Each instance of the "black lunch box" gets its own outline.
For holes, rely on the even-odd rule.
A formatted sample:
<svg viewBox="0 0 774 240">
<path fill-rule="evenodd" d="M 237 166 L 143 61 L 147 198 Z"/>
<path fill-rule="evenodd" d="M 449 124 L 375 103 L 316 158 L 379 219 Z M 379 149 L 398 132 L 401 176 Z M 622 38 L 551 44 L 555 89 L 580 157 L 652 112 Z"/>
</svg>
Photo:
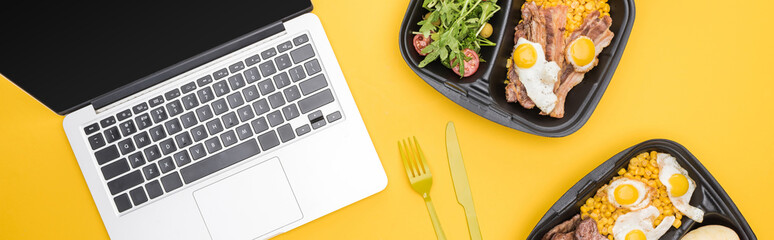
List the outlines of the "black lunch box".
<svg viewBox="0 0 774 240">
<path fill-rule="evenodd" d="M 469 77 L 461 78 L 450 69 L 446 68 L 437 60 L 423 68 L 417 67 L 424 57 L 419 55 L 413 47 L 413 32 L 420 30 L 417 24 L 428 11 L 421 7 L 424 0 L 411 0 L 401 26 L 399 44 L 403 58 L 412 69 L 416 73 L 430 85 L 452 101 L 485 118 L 508 127 L 532 134 L 549 137 L 563 137 L 577 131 L 589 118 L 600 100 L 610 81 L 621 57 L 630 33 L 634 21 L 635 11 L 633 0 L 609 0 L 612 25 L 610 29 L 615 35 L 609 46 L 604 49 L 599 56 L 599 64 L 584 76 L 584 80 L 570 91 L 566 100 L 564 118 L 558 119 L 547 116 L 541 116 L 538 109 L 525 109 L 518 103 L 507 103 L 505 96 L 505 83 L 507 72 L 506 64 L 514 45 L 514 29 L 521 17 L 521 7 L 524 0 L 499 0 L 501 10 L 490 19 L 493 29 L 493 34 L 489 39 L 498 44 L 493 47 L 482 47 L 480 54 L 483 60 L 477 72 Z"/>
<path fill-rule="evenodd" d="M 757 239 L 751 228 L 734 203 L 720 185 L 701 163 L 683 146 L 673 141 L 661 139 L 654 139 L 640 143 L 617 154 L 586 175 L 566 192 L 548 211 L 540 220 L 527 238 L 528 240 L 541 239 L 550 229 L 580 213 L 580 208 L 588 198 L 593 197 L 599 188 L 608 183 L 616 175 L 618 170 L 627 167 L 630 159 L 643 152 L 655 151 L 669 154 L 676 158 L 678 164 L 686 170 L 697 185 L 689 205 L 698 207 L 705 212 L 703 223 L 697 223 L 686 217 L 682 217 L 682 225 L 677 229 L 671 227 L 661 239 L 680 239 L 688 232 L 699 227 L 709 225 L 722 225 L 733 229 L 742 240 L 751 239 Z"/>
</svg>

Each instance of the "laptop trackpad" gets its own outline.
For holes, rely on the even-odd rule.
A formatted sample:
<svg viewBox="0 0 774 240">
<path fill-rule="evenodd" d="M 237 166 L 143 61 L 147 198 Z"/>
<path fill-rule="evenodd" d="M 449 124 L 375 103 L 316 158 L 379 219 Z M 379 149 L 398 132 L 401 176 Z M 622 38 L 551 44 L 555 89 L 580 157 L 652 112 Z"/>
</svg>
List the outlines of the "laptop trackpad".
<svg viewBox="0 0 774 240">
<path fill-rule="evenodd" d="M 278 158 L 273 158 L 194 192 L 194 196 L 212 239 L 252 239 L 263 235 L 293 222 L 300 220 L 302 216 L 299 206 Z"/>
</svg>

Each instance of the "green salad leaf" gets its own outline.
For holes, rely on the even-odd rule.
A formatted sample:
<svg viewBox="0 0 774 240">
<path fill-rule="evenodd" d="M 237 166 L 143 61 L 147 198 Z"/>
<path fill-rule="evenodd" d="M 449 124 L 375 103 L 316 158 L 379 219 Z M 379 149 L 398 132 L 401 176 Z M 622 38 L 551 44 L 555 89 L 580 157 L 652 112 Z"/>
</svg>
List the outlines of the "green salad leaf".
<svg viewBox="0 0 774 240">
<path fill-rule="evenodd" d="M 441 63 L 448 68 L 452 68 L 450 59 L 458 59 L 471 60 L 462 53 L 465 48 L 473 49 L 478 55 L 482 46 L 495 46 L 495 43 L 479 35 L 487 21 L 500 9 L 495 0 L 424 0 L 422 7 L 431 12 L 425 19 L 419 22 L 420 28 L 415 34 L 422 34 L 426 37 L 430 37 L 433 41 L 421 51 L 427 56 L 420 62 L 419 67 L 423 67 L 435 60 L 440 59 Z M 459 68 L 460 75 L 464 75 L 463 61 L 455 61 L 453 67 Z"/>
</svg>

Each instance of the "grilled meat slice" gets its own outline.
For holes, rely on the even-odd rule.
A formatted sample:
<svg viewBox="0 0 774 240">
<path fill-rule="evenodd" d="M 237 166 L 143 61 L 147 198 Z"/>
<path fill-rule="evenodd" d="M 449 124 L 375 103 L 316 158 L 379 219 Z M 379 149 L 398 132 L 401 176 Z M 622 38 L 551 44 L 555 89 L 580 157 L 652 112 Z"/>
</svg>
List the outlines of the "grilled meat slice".
<svg viewBox="0 0 774 240">
<path fill-rule="evenodd" d="M 580 223 L 581 219 L 580 215 L 576 215 L 569 220 L 566 221 L 556 226 L 550 230 L 543 236 L 542 240 L 551 240 L 555 238 L 553 237 L 562 237 L 559 235 L 563 235 L 575 231 L 576 227 Z"/>
</svg>

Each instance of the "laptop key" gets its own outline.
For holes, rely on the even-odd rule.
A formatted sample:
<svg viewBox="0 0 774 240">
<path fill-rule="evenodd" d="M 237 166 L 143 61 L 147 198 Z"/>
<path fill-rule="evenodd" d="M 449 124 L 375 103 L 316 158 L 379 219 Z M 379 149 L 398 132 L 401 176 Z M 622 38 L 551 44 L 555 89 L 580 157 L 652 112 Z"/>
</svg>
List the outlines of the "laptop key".
<svg viewBox="0 0 774 240">
<path fill-rule="evenodd" d="M 181 167 L 191 162 L 191 160 L 186 150 L 183 150 L 179 152 L 175 154 L 174 153 L 174 158 L 176 165 Z"/>
<path fill-rule="evenodd" d="M 98 133 L 89 137 L 88 136 L 88 140 L 93 151 L 101 147 L 106 145 L 105 141 L 101 133 Z"/>
<path fill-rule="evenodd" d="M 140 170 L 135 170 L 135 171 L 117 178 L 113 180 L 108 182 L 107 185 L 112 195 L 114 195 L 127 190 L 144 182 L 144 180 Z"/>
<path fill-rule="evenodd" d="M 308 42 L 309 39 L 307 34 L 303 34 L 293 39 L 293 43 L 297 46 L 304 43 Z"/>
<path fill-rule="evenodd" d="M 301 136 L 310 132 L 311 130 L 310 126 L 307 124 L 304 125 L 300 127 L 295 130 L 296 131 L 296 135 Z"/>
<path fill-rule="evenodd" d="M 214 78 L 214 79 L 218 80 L 225 77 L 229 75 L 229 73 L 227 69 L 225 68 L 222 69 L 217 71 L 212 74 Z"/>
<path fill-rule="evenodd" d="M 239 139 L 242 140 L 246 139 L 252 136 L 253 135 L 252 130 L 250 127 L 250 124 L 244 124 L 236 128 L 236 133 Z"/>
<path fill-rule="evenodd" d="M 101 171 L 105 180 L 110 180 L 115 177 L 127 172 L 131 169 L 129 165 L 126 160 L 126 159 L 123 159 L 123 158 L 106 165 L 101 168 Z"/>
<path fill-rule="evenodd" d="M 199 87 L 202 87 L 209 84 L 213 82 L 213 78 L 209 75 L 202 77 L 196 80 L 196 85 L 197 83 Z"/>
<path fill-rule="evenodd" d="M 215 114 L 215 115 L 219 115 L 229 110 L 228 106 L 225 99 L 222 98 L 215 101 L 211 104 L 213 110 Z"/>
<path fill-rule="evenodd" d="M 107 127 L 116 123 L 116 119 L 112 116 L 110 116 L 100 121 L 100 123 L 103 128 Z"/>
<path fill-rule="evenodd" d="M 236 91 L 236 90 L 245 86 L 245 81 L 241 73 L 237 73 L 237 74 L 228 78 L 228 81 L 232 90 Z"/>
<path fill-rule="evenodd" d="M 84 128 L 84 133 L 88 135 L 98 131 L 100 128 L 98 123 L 94 123 Z"/>
<path fill-rule="evenodd" d="M 252 121 L 251 124 L 255 133 L 258 134 L 269 129 L 268 123 L 267 123 L 265 118 L 263 117 L 261 117 L 257 119 Z"/>
<path fill-rule="evenodd" d="M 132 205 L 127 194 L 126 193 L 115 197 L 114 200 L 115 205 L 116 203 L 116 207 L 119 212 L 123 212 L 131 208 L 133 206 Z"/>
<path fill-rule="evenodd" d="M 173 117 L 183 112 L 183 108 L 182 105 L 179 100 L 174 100 L 166 105 L 167 111 L 170 117 Z"/>
<path fill-rule="evenodd" d="M 156 163 L 151 163 L 150 165 L 143 167 L 143 169 L 142 170 L 146 180 L 151 180 L 155 178 L 160 176 L 160 173 Z"/>
<path fill-rule="evenodd" d="M 223 127 L 219 119 L 218 120 L 217 118 L 210 121 L 206 124 L 208 131 L 210 135 L 213 135 L 222 131 L 223 129 Z"/>
<path fill-rule="evenodd" d="M 314 92 L 327 86 L 328 86 L 325 76 L 323 74 L 319 74 L 319 75 L 313 77 L 300 83 L 299 84 L 300 89 L 302 94 L 306 96 Z"/>
<path fill-rule="evenodd" d="M 268 62 L 266 62 L 259 64 L 259 67 L 263 77 L 268 77 L 272 75 L 277 71 L 272 60 L 268 60 Z"/>
<path fill-rule="evenodd" d="M 314 59 L 304 64 L 304 66 L 308 75 L 313 75 L 321 71 L 322 69 L 318 60 L 316 59 Z"/>
<path fill-rule="evenodd" d="M 255 54 L 257 55 L 254 55 L 245 59 L 244 62 L 245 62 L 247 66 L 251 66 L 261 61 L 260 55 L 259 54 Z"/>
<path fill-rule="evenodd" d="M 330 114 L 326 116 L 328 122 L 332 123 L 333 122 L 338 120 L 342 118 L 341 112 L 340 111 L 336 111 L 336 112 Z"/>
<path fill-rule="evenodd" d="M 126 119 L 127 119 L 132 116 L 132 113 L 130 109 L 125 109 L 127 110 L 122 111 L 117 114 L 116 113 L 116 117 L 118 121 L 122 121 Z"/>
<path fill-rule="evenodd" d="M 208 137 L 208 134 L 207 133 L 204 125 L 200 125 L 196 127 L 195 127 L 190 131 L 192 136 L 193 136 L 194 141 L 198 142 L 203 140 Z"/>
<path fill-rule="evenodd" d="M 277 53 L 275 49 L 273 48 L 271 48 L 266 50 L 261 53 L 261 57 L 264 59 L 268 59 L 276 55 Z"/>
<path fill-rule="evenodd" d="M 231 130 L 228 131 L 220 135 L 221 140 L 223 144 L 223 147 L 228 147 L 236 143 L 238 140 L 235 133 Z"/>
<path fill-rule="evenodd" d="M 249 106 L 245 106 L 237 110 L 237 115 L 238 115 L 241 122 L 246 122 L 254 117 L 254 114 L 252 109 L 251 106 L 247 105 Z"/>
<path fill-rule="evenodd" d="M 189 83 L 184 85 L 180 87 L 180 89 L 184 95 L 185 94 L 195 90 L 196 88 L 196 84 L 195 82 L 191 82 Z"/>
<path fill-rule="evenodd" d="M 193 93 L 190 94 L 185 96 L 181 99 L 181 100 L 184 107 L 187 110 L 193 109 L 193 108 L 198 106 L 199 104 L 195 94 Z"/>
<path fill-rule="evenodd" d="M 242 105 L 243 103 L 244 105 L 244 101 L 242 97 L 240 92 L 235 92 L 227 97 L 229 105 L 232 109 Z"/>
<path fill-rule="evenodd" d="M 315 56 L 315 54 L 314 50 L 311 45 L 312 44 L 308 44 L 293 50 L 290 53 L 291 56 L 294 64 L 297 64 L 311 58 Z"/>
<path fill-rule="evenodd" d="M 151 199 L 153 199 L 162 195 L 163 193 L 163 191 L 159 182 L 155 180 L 144 185 L 147 191 L 148 195 Z"/>
<path fill-rule="evenodd" d="M 131 138 L 127 138 L 127 139 L 120 141 L 118 144 L 119 149 L 121 153 L 122 154 L 126 155 L 126 154 L 130 153 L 135 150 L 135 147 L 133 143 Z"/>
<path fill-rule="evenodd" d="M 275 89 L 273 84 L 271 80 L 269 79 L 267 79 L 257 83 L 259 91 L 260 89 L 261 94 L 266 95 L 274 91 Z"/>
<path fill-rule="evenodd" d="M 138 148 L 142 148 L 150 144 L 151 142 L 151 140 L 147 132 L 143 132 L 138 134 L 133 137 L 135 143 L 137 147 Z"/>
<path fill-rule="evenodd" d="M 178 173 L 174 172 L 161 178 L 161 182 L 166 192 L 169 192 L 174 190 L 182 186 L 183 184 Z"/>
<path fill-rule="evenodd" d="M 286 124 L 282 126 L 281 125 L 278 129 L 277 127 L 277 132 L 282 142 L 287 142 L 295 138 L 295 136 L 293 130 L 293 129 L 290 124 Z"/>
<path fill-rule="evenodd" d="M 107 147 L 96 152 L 95 153 L 95 157 L 99 165 L 100 164 L 101 165 L 119 157 L 119 153 L 118 148 L 114 145 L 112 145 Z"/>
<path fill-rule="evenodd" d="M 253 103 L 253 109 L 255 110 L 255 114 L 257 115 L 261 115 L 269 111 L 270 109 L 269 105 L 266 99 L 260 99 L 260 100 Z"/>
<path fill-rule="evenodd" d="M 217 82 L 212 86 L 216 96 L 219 97 L 220 97 L 230 92 L 227 81 L 226 80 L 222 80 L 224 81 Z"/>
<path fill-rule="evenodd" d="M 119 127 L 123 136 L 128 136 L 136 132 L 137 130 L 135 126 L 133 121 L 129 120 L 120 124 Z"/>
<path fill-rule="evenodd" d="M 289 50 L 293 48 L 293 45 L 289 40 L 278 45 L 277 48 L 280 54 L 281 53 L 282 53 Z"/>
<path fill-rule="evenodd" d="M 255 67 L 253 67 L 245 71 L 244 72 L 244 76 L 248 84 L 249 83 L 253 83 L 259 80 L 260 80 L 261 77 L 259 72 L 257 68 Z"/>
<path fill-rule="evenodd" d="M 297 86 L 293 85 L 288 88 L 286 88 L 283 92 L 287 101 L 290 102 L 294 101 L 300 98 L 301 96 L 301 94 Z"/>
<path fill-rule="evenodd" d="M 203 158 L 205 155 L 206 157 L 206 152 L 204 146 L 200 143 L 193 146 L 189 149 L 190 151 L 191 157 L 193 160 L 197 160 Z"/>
<path fill-rule="evenodd" d="M 167 173 L 175 169 L 175 166 L 171 157 L 166 157 L 166 158 L 159 160 L 158 164 L 160 169 L 162 173 Z"/>
<path fill-rule="evenodd" d="M 286 120 L 288 120 L 288 121 L 300 116 L 299 112 L 296 106 L 296 104 L 292 104 L 282 108 L 282 111 L 284 115 Z"/>
<path fill-rule="evenodd" d="M 164 127 L 160 125 L 154 127 L 149 130 L 150 135 L 153 141 L 158 141 L 166 137 L 167 136 L 165 130 L 162 128 Z"/>
<path fill-rule="evenodd" d="M 215 98 L 213 91 L 210 87 L 206 86 L 205 87 L 197 91 L 197 95 L 201 103 L 203 104 L 212 100 Z M 219 83 L 214 83 L 213 87 L 220 86 Z M 224 85 L 225 85 L 225 81 L 221 82 L 220 83 Z M 226 87 L 226 91 L 228 90 Z"/>
<path fill-rule="evenodd" d="M 225 128 L 229 128 L 234 127 L 240 123 L 235 112 L 231 112 L 224 115 L 223 115 L 221 119 Z"/>
<path fill-rule="evenodd" d="M 288 71 L 289 76 L 293 82 L 297 82 L 305 78 L 306 76 L 305 72 L 304 71 L 303 66 L 299 65 L 299 66 L 294 67 L 289 70 Z"/>
<path fill-rule="evenodd" d="M 269 113 L 266 117 L 270 126 L 273 127 L 274 127 L 284 122 L 284 120 L 280 111 L 281 110 L 276 110 L 276 111 Z"/>
<path fill-rule="evenodd" d="M 222 146 L 218 138 L 219 137 L 214 137 L 205 141 L 204 145 L 206 146 L 208 152 L 211 154 L 223 148 L 222 147 Z"/>
<path fill-rule="evenodd" d="M 274 60 L 276 64 L 278 70 L 281 71 L 288 68 L 292 65 L 290 58 L 286 53 L 275 58 Z"/>
<path fill-rule="evenodd" d="M 184 132 L 175 136 L 175 140 L 177 144 L 177 147 L 181 149 L 191 145 L 193 142 L 189 133 L 188 132 Z"/>
<path fill-rule="evenodd" d="M 280 142 L 274 130 L 272 130 L 268 132 L 261 135 L 259 135 L 258 140 L 260 142 L 261 148 L 265 151 L 277 146 L 281 143 Z"/>
<path fill-rule="evenodd" d="M 182 131 L 182 127 L 180 124 L 179 120 L 175 118 L 166 122 L 164 124 L 169 135 L 172 135 L 178 132 Z"/>
<path fill-rule="evenodd" d="M 151 110 L 150 114 L 152 119 L 153 119 L 154 123 L 159 123 L 167 119 L 168 115 L 167 117 L 166 110 L 163 108 L 165 107 L 161 107 Z"/>
<path fill-rule="evenodd" d="M 159 143 L 159 147 L 161 148 L 161 152 L 165 155 L 171 154 L 172 153 L 177 150 L 175 143 L 174 145 L 174 140 L 171 138 L 169 138 Z"/>
<path fill-rule="evenodd" d="M 145 103 L 141 103 L 139 104 L 134 106 L 132 109 L 134 113 L 134 114 L 138 114 L 149 109 L 147 104 Z"/>
<path fill-rule="evenodd" d="M 209 157 L 196 162 L 186 167 L 180 169 L 180 173 L 182 176 L 185 183 L 190 183 L 205 177 L 220 170 L 242 161 L 261 152 L 261 151 L 255 139 L 250 139 L 248 141 L 238 144 L 219 153 L 212 155 Z"/>
<path fill-rule="evenodd" d="M 269 102 L 273 110 L 285 104 L 285 100 L 282 94 L 283 93 L 278 92 L 274 94 L 273 94 L 268 97 Z"/>
<path fill-rule="evenodd" d="M 161 153 L 158 147 L 159 146 L 154 145 L 150 147 L 149 147 L 144 150 L 143 151 L 149 162 L 152 161 L 153 161 L 161 157 Z"/>
<path fill-rule="evenodd" d="M 244 63 L 240 61 L 238 62 L 233 64 L 229 66 L 229 69 L 232 74 L 233 74 L 244 69 L 245 67 Z"/>
<path fill-rule="evenodd" d="M 107 143 L 111 143 L 116 141 L 120 139 L 121 137 L 121 136 L 117 127 L 113 127 L 107 129 L 103 132 L 105 136 Z"/>
<path fill-rule="evenodd" d="M 128 158 L 127 158 L 129 162 L 133 168 L 137 168 L 144 165 L 146 163 L 145 159 L 142 154 L 143 153 L 138 152 L 128 156 Z"/>
<path fill-rule="evenodd" d="M 206 121 L 206 120 L 210 119 L 214 116 L 212 111 L 209 106 L 205 105 L 199 108 L 195 111 L 199 121 L 202 122 Z"/>
<path fill-rule="evenodd" d="M 189 112 L 187 113 L 182 115 L 180 118 L 182 124 L 185 128 L 189 128 L 197 124 L 198 122 L 197 120 L 194 112 Z"/>
<path fill-rule="evenodd" d="M 326 90 L 316 93 L 308 97 L 298 101 L 298 106 L 301 111 L 301 113 L 305 114 L 311 111 L 321 107 L 334 101 L 334 98 L 330 89 L 326 89 Z"/>
<path fill-rule="evenodd" d="M 251 102 L 259 97 L 260 97 L 260 95 L 256 86 L 252 85 L 242 90 L 242 94 L 244 97 L 246 102 Z"/>
<path fill-rule="evenodd" d="M 148 199 L 142 186 L 140 186 L 130 191 L 129 193 L 134 204 L 136 206 L 141 204 L 147 202 Z"/>
<path fill-rule="evenodd" d="M 164 99 L 163 96 L 160 95 L 153 98 L 148 101 L 150 107 L 152 108 L 161 104 L 164 103 Z"/>
<path fill-rule="evenodd" d="M 169 101 L 176 98 L 181 96 L 180 90 L 176 89 L 173 89 L 173 90 L 166 92 L 164 95 L 167 101 Z"/>
<path fill-rule="evenodd" d="M 274 82 L 278 90 L 279 89 L 283 88 L 291 84 L 291 81 L 287 73 L 285 72 L 281 72 L 273 77 Z"/>
<path fill-rule="evenodd" d="M 321 110 L 318 110 L 308 115 L 308 120 L 311 122 L 320 121 L 318 120 L 322 119 L 323 115 Z"/>
<path fill-rule="evenodd" d="M 134 118 L 137 123 L 137 127 L 138 125 L 139 130 L 142 130 L 151 126 L 152 126 L 152 122 L 150 116 L 146 113 Z"/>
<path fill-rule="evenodd" d="M 312 122 L 312 128 L 316 130 L 317 129 L 326 125 L 326 121 L 324 119 L 320 118 L 316 121 Z"/>
</svg>

